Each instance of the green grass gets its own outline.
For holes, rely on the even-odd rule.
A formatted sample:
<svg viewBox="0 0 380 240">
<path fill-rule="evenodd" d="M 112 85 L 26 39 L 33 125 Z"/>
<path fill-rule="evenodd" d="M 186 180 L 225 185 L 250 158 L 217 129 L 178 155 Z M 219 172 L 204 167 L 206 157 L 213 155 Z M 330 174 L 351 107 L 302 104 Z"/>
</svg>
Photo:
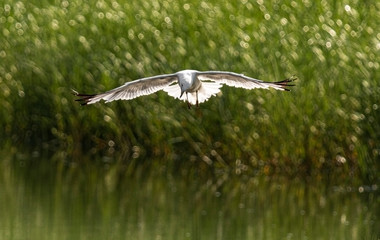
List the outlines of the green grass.
<svg viewBox="0 0 380 240">
<path fill-rule="evenodd" d="M 132 168 L 141 165 L 149 169 L 163 165 L 174 171 L 181 170 L 207 175 L 217 174 L 220 169 L 231 174 L 286 176 L 310 176 L 361 183 L 372 183 L 378 180 L 380 141 L 380 53 L 379 23 L 380 5 L 377 1 L 334 2 L 292 1 L 234 1 L 230 2 L 140 1 L 16 1 L 11 0 L 0 5 L 0 105 L 0 122 L 4 129 L 1 135 L 1 145 L 19 151 L 29 151 L 69 162 L 84 162 L 102 158 L 112 163 L 125 164 Z M 269 81 L 281 80 L 296 74 L 299 80 L 292 92 L 249 91 L 224 87 L 221 96 L 214 97 L 196 109 L 188 110 L 185 104 L 168 96 L 162 92 L 133 100 L 79 107 L 71 93 L 72 88 L 82 92 L 94 93 L 104 91 L 141 77 L 173 72 L 188 68 L 202 70 L 220 70 L 240 72 L 253 77 Z M 155 162 L 146 159 L 160 159 Z"/>
</svg>

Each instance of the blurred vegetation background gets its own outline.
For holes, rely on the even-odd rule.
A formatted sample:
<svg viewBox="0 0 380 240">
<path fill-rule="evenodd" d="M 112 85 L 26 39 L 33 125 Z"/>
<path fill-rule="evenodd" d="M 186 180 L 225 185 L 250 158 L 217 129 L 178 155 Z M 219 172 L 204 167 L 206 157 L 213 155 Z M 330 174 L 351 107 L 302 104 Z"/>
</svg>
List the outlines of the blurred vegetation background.
<svg viewBox="0 0 380 240">
<path fill-rule="evenodd" d="M 19 160 L 16 164 L 50 164 L 52 160 L 61 169 L 69 169 L 73 166 L 104 165 L 113 170 L 115 178 L 137 172 L 167 171 L 192 176 L 226 178 L 233 176 L 269 176 L 283 178 L 309 178 L 358 184 L 373 184 L 379 181 L 380 127 L 380 2 L 375 0 L 361 1 L 313 1 L 305 0 L 283 1 L 173 1 L 135 1 L 33 0 L 23 1 L 9 0 L 0 4 L 0 123 L 3 129 L 0 133 L 2 152 Z M 299 78 L 291 92 L 257 90 L 253 91 L 223 87 L 221 95 L 213 98 L 199 107 L 188 110 L 185 104 L 168 96 L 163 92 L 130 100 L 81 107 L 74 100 L 71 89 L 87 93 L 101 92 L 138 78 L 179 71 L 185 69 L 233 71 L 267 81 L 276 81 L 295 75 Z"/>
</svg>

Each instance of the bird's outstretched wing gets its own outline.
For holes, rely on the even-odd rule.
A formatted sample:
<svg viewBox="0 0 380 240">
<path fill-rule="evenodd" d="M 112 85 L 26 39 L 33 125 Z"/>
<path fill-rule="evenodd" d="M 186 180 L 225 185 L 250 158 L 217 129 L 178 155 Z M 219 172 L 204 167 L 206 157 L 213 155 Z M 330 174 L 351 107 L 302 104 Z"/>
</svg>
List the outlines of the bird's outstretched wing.
<svg viewBox="0 0 380 240">
<path fill-rule="evenodd" d="M 230 86 L 240 88 L 250 89 L 259 88 L 267 89 L 269 88 L 273 88 L 277 90 L 290 91 L 287 87 L 295 85 L 289 83 L 297 79 L 294 77 L 289 78 L 282 81 L 274 82 L 267 82 L 245 76 L 242 74 L 238 74 L 233 72 L 217 71 L 205 71 L 203 72 L 198 72 L 197 75 L 198 79 L 202 81 L 213 81 L 217 83 L 221 83 Z"/>
<path fill-rule="evenodd" d="M 151 77 L 143 78 L 128 82 L 121 86 L 111 90 L 104 93 L 96 94 L 82 94 L 74 91 L 74 95 L 81 97 L 75 101 L 80 101 L 82 105 L 92 104 L 100 101 L 101 100 L 105 100 L 106 102 L 110 102 L 116 100 L 127 100 L 135 98 L 144 95 L 148 95 L 163 89 L 179 79 L 176 74 L 165 74 Z"/>
</svg>

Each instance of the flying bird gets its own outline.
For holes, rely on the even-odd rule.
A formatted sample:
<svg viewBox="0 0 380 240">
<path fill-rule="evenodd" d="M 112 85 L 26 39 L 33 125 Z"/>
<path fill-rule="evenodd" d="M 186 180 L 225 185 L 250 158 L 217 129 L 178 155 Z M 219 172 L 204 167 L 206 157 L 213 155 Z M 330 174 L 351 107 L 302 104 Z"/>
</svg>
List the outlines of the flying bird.
<svg viewBox="0 0 380 240">
<path fill-rule="evenodd" d="M 162 90 L 171 96 L 187 102 L 189 109 L 192 104 L 197 105 L 208 100 L 212 96 L 216 95 L 220 90 L 223 84 L 234 87 L 248 89 L 253 89 L 258 88 L 267 89 L 271 88 L 284 91 L 290 91 L 287 87 L 295 85 L 289 84 L 297 78 L 293 77 L 277 82 L 267 82 L 245 76 L 245 75 L 232 72 L 220 71 L 209 71 L 183 70 L 172 74 L 166 74 L 143 78 L 128 82 L 121 86 L 100 94 L 82 94 L 74 91 L 74 95 L 79 97 L 78 101 L 83 105 L 92 104 L 104 99 L 105 103 L 117 100 L 128 100 L 136 98 L 143 95 L 148 95 L 156 92 Z"/>
</svg>

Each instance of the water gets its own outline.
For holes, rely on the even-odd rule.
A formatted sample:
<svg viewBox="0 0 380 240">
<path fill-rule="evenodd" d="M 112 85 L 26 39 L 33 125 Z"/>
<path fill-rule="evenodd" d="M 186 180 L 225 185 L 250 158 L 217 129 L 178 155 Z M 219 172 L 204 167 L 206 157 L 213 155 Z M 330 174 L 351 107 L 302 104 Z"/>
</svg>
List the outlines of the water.
<svg viewBox="0 0 380 240">
<path fill-rule="evenodd" d="M 379 239 L 379 202 L 377 186 L 348 187 L 344 186 L 330 186 L 312 181 L 306 183 L 300 180 L 287 180 L 259 179 L 246 176 L 221 175 L 211 178 L 182 176 L 181 174 L 174 176 L 161 169 L 156 172 L 145 172 L 141 169 L 127 176 L 119 173 L 126 172 L 118 167 L 106 167 L 95 164 L 73 165 L 68 167 L 46 159 L 40 161 L 47 163 L 43 166 L 33 161 L 18 161 L 9 159 L 1 162 L 0 179 L 0 239 L 175 239 Z"/>
</svg>

